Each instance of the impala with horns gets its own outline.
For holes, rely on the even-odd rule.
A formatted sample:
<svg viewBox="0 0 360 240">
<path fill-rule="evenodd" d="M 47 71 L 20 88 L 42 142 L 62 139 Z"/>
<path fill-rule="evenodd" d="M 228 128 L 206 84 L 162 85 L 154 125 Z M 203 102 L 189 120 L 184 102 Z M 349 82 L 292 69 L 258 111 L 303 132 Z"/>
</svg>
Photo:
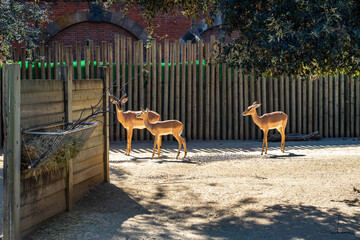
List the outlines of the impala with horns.
<svg viewBox="0 0 360 240">
<path fill-rule="evenodd" d="M 150 122 L 150 114 L 152 112 L 147 109 L 145 110 L 141 110 L 143 111 L 136 116 L 140 119 L 143 119 L 143 121 L 146 127 L 151 133 L 151 134 L 155 136 L 152 158 L 154 157 L 156 145 L 158 146 L 158 157 L 160 157 L 161 145 L 161 136 L 163 135 L 167 135 L 172 134 L 177 140 L 179 144 L 179 147 L 178 152 L 176 158 L 178 158 L 181 148 L 182 144 L 184 147 L 184 153 L 185 151 L 184 158 L 185 158 L 187 154 L 186 145 L 186 141 L 181 136 L 181 134 L 183 130 L 183 125 L 180 121 L 176 120 L 168 120 L 164 121 Z"/>
<path fill-rule="evenodd" d="M 129 110 L 124 112 L 124 105 L 127 101 L 128 99 L 126 94 L 125 94 L 119 99 L 113 95 L 109 93 L 110 100 L 116 107 L 116 113 L 117 119 L 123 126 L 127 131 L 127 148 L 126 155 L 130 155 L 131 149 L 131 144 L 133 132 L 133 129 L 142 129 L 146 128 L 142 119 L 137 118 L 137 114 L 141 114 L 141 111 L 131 111 Z M 151 111 L 149 111 L 149 116 L 148 118 L 150 122 L 160 121 L 160 116 L 157 112 Z"/>
<path fill-rule="evenodd" d="M 267 154 L 268 145 L 267 142 L 267 138 L 269 129 L 276 129 L 280 132 L 281 136 L 281 151 L 284 152 L 285 150 L 285 129 L 287 124 L 288 116 L 283 112 L 279 111 L 263 114 L 260 118 L 257 114 L 256 109 L 257 108 L 261 106 L 261 104 L 257 104 L 256 100 L 252 105 L 247 108 L 243 113 L 244 116 L 249 115 L 251 115 L 254 122 L 264 133 L 263 144 L 261 155 L 262 155 L 264 150 L 264 146 L 266 143 L 266 147 L 265 154 Z"/>
</svg>

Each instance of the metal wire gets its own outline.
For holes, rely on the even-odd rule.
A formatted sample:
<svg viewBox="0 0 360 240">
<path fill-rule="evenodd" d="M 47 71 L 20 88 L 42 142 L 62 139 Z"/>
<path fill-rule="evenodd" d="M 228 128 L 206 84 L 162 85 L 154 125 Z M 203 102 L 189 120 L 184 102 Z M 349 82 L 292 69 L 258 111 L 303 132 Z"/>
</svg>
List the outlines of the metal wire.
<svg viewBox="0 0 360 240">
<path fill-rule="evenodd" d="M 66 155 L 70 148 L 75 149 L 77 154 L 93 132 L 98 123 L 84 123 L 78 124 L 75 128 L 73 123 L 62 123 L 53 125 L 35 128 L 23 131 L 23 148 L 22 155 L 22 159 L 26 158 L 26 163 L 22 162 L 25 168 L 33 168 L 37 163 L 46 161 L 52 157 L 60 151 L 65 151 L 60 153 Z M 69 157 L 74 157 L 73 154 Z"/>
</svg>

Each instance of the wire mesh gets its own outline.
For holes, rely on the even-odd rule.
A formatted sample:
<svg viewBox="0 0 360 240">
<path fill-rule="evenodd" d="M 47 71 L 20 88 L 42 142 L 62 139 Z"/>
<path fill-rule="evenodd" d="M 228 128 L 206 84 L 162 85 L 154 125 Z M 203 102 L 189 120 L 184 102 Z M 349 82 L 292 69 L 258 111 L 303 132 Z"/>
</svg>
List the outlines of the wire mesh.
<svg viewBox="0 0 360 240">
<path fill-rule="evenodd" d="M 53 125 L 35 128 L 23 131 L 22 148 L 22 170 L 33 168 L 40 163 L 46 168 L 51 168 L 51 165 L 55 165 L 58 167 L 62 164 L 64 165 L 70 158 L 74 158 L 80 151 L 91 135 L 98 124 L 96 123 L 82 123 L 76 125 L 72 123 L 62 123 Z M 51 162 L 44 166 L 44 163 L 49 162 L 51 158 Z"/>
</svg>

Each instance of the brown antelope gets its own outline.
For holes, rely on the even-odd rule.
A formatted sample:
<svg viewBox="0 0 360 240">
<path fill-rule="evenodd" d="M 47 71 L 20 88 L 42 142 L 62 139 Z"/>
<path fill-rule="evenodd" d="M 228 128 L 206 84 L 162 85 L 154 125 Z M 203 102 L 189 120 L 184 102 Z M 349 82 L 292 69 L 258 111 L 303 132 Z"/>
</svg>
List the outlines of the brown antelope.
<svg viewBox="0 0 360 240">
<path fill-rule="evenodd" d="M 179 147 L 178 152 L 176 158 L 178 158 L 181 149 L 181 145 L 183 145 L 185 154 L 184 157 L 185 158 L 187 153 L 186 148 L 186 142 L 181 136 L 181 134 L 183 130 L 183 125 L 180 121 L 176 120 L 171 120 L 152 122 L 149 121 L 150 115 L 151 112 L 147 109 L 144 112 L 144 110 L 136 116 L 140 119 L 143 119 L 143 121 L 146 127 L 151 133 L 151 134 L 155 136 L 152 158 L 154 157 L 156 145 L 158 146 L 158 157 L 160 157 L 161 145 L 161 136 L 163 135 L 167 135 L 172 134 L 177 140 L 179 144 Z"/>
<path fill-rule="evenodd" d="M 287 123 L 288 117 L 285 113 L 280 111 L 263 114 L 260 118 L 257 114 L 256 109 L 257 108 L 261 106 L 261 104 L 257 104 L 256 100 L 252 105 L 247 108 L 243 113 L 244 116 L 249 115 L 251 115 L 253 120 L 256 125 L 258 125 L 261 130 L 263 130 L 264 134 L 262 151 L 261 155 L 263 154 L 264 148 L 264 144 L 266 144 L 266 149 L 265 154 L 267 154 L 268 145 L 267 142 L 267 138 L 269 129 L 276 129 L 280 132 L 281 136 L 281 151 L 284 152 L 285 150 L 285 130 Z"/>
<path fill-rule="evenodd" d="M 109 93 L 110 100 L 116 107 L 116 111 L 117 119 L 123 126 L 127 131 L 127 148 L 126 155 L 130 155 L 131 149 L 131 144 L 133 132 L 133 129 L 142 129 L 146 128 L 143 120 L 136 117 L 137 115 L 141 113 L 141 111 L 123 111 L 124 107 L 124 104 L 127 102 L 128 98 L 124 95 L 119 99 Z M 153 111 L 149 111 L 149 117 L 148 117 L 150 122 L 154 122 L 160 120 L 160 115 L 157 113 Z"/>
</svg>

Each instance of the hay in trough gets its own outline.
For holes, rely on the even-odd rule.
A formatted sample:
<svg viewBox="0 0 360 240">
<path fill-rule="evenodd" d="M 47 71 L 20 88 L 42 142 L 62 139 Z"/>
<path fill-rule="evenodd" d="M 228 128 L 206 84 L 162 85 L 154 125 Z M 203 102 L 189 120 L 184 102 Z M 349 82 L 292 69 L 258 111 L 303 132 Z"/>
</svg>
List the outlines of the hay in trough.
<svg viewBox="0 0 360 240">
<path fill-rule="evenodd" d="M 96 123 L 83 123 L 81 124 L 77 124 L 74 128 L 74 124 L 59 124 L 31 129 L 23 132 L 23 140 L 21 158 L 21 167 L 22 173 L 25 177 L 34 176 L 36 180 L 45 172 L 55 172 L 68 167 L 68 161 L 77 155 L 92 133 L 97 125 Z"/>
</svg>

